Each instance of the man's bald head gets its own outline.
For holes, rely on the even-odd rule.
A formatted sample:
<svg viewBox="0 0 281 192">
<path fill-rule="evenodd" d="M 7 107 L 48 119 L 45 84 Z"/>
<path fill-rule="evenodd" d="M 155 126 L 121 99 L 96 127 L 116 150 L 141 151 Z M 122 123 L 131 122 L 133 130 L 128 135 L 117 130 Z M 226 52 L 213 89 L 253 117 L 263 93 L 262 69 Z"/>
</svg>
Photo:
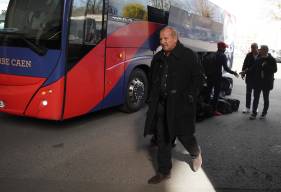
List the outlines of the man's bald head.
<svg viewBox="0 0 281 192">
<path fill-rule="evenodd" d="M 160 31 L 160 43 L 162 47 L 162 48 L 166 54 L 170 54 L 170 53 L 176 46 L 178 39 L 178 34 L 176 30 L 173 28 L 168 26 L 164 28 Z"/>
</svg>

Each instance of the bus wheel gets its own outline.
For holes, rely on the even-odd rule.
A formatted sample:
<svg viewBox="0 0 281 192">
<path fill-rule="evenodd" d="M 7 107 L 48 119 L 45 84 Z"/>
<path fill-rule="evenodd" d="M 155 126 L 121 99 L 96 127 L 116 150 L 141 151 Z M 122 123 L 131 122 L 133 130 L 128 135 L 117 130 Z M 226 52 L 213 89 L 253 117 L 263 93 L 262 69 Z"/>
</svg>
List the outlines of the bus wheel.
<svg viewBox="0 0 281 192">
<path fill-rule="evenodd" d="M 130 113 L 138 110 L 142 107 L 143 107 L 147 98 L 148 92 L 148 81 L 147 76 L 143 70 L 139 69 L 135 69 L 131 74 L 129 79 L 125 95 L 125 102 L 123 106 L 121 108 L 122 111 Z"/>
</svg>

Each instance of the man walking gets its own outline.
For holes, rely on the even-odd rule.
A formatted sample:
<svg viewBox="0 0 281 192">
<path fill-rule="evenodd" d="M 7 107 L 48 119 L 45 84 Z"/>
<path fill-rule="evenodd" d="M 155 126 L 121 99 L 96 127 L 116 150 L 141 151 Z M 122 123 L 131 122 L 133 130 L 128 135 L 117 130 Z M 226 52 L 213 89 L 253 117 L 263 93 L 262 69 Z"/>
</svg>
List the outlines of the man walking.
<svg viewBox="0 0 281 192">
<path fill-rule="evenodd" d="M 272 57 L 268 52 L 268 46 L 266 45 L 261 45 L 260 52 L 260 54 L 257 65 L 254 66 L 252 70 L 256 74 L 255 76 L 254 93 L 254 97 L 252 113 L 250 117 L 251 121 L 252 120 L 256 119 L 257 114 L 257 110 L 259 102 L 260 95 L 261 91 L 263 94 L 264 104 L 262 113 L 260 117 L 260 119 L 264 119 L 266 117 L 269 106 L 269 94 L 272 89 L 273 89 L 274 77 L 274 73 L 277 72 L 277 66 L 275 58 Z"/>
<path fill-rule="evenodd" d="M 243 63 L 241 75 L 242 79 L 246 78 L 245 79 L 246 87 L 246 107 L 243 111 L 243 113 L 250 113 L 251 101 L 252 93 L 254 89 L 255 78 L 254 78 L 256 74 L 255 75 L 255 71 L 249 69 L 253 68 L 253 66 L 257 64 L 258 58 L 258 53 L 259 55 L 258 48 L 258 44 L 256 43 L 252 43 L 251 46 L 251 52 L 248 53 L 245 58 Z"/>
<path fill-rule="evenodd" d="M 194 135 L 195 130 L 196 96 L 201 83 L 200 64 L 197 57 L 193 51 L 183 46 L 178 40 L 177 32 L 172 27 L 166 27 L 160 31 L 160 43 L 163 49 L 155 55 L 151 63 L 150 84 L 150 93 L 148 101 L 149 107 L 145 124 L 144 135 L 153 134 L 157 134 L 158 149 L 157 158 L 158 167 L 156 175 L 148 180 L 148 184 L 156 184 L 170 177 L 170 171 L 172 167 L 171 151 L 174 139 L 177 138 L 192 156 L 192 163 L 191 167 L 193 171 L 197 171 L 201 167 L 202 161 L 201 152 Z"/>
</svg>

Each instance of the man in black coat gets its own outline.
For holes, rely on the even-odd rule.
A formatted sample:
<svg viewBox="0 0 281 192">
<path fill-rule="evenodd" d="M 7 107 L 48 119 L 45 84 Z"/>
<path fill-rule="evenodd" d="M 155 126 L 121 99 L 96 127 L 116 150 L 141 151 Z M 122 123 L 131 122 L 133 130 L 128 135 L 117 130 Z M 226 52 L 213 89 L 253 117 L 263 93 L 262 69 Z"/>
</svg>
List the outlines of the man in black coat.
<svg viewBox="0 0 281 192">
<path fill-rule="evenodd" d="M 241 75 L 242 79 L 244 79 L 245 78 L 246 88 L 246 107 L 243 111 L 243 113 L 250 113 L 251 101 L 252 93 L 254 89 L 255 78 L 254 78 L 256 74 L 255 73 L 253 70 L 248 70 L 250 69 L 255 65 L 257 64 L 258 58 L 258 53 L 259 55 L 258 48 L 258 44 L 256 43 L 252 43 L 251 46 L 251 52 L 248 53 L 245 58 L 243 63 Z M 246 78 L 245 77 L 246 76 Z"/>
<path fill-rule="evenodd" d="M 144 135 L 152 135 L 157 134 L 158 150 L 157 157 L 158 167 L 157 174 L 147 181 L 151 184 L 156 184 L 170 177 L 170 171 L 172 167 L 171 155 L 172 145 L 175 138 L 177 138 L 189 152 L 193 158 L 191 167 L 193 171 L 197 171 L 201 167 L 202 161 L 201 152 L 194 135 L 195 129 L 196 101 L 196 97 L 201 83 L 200 64 L 196 55 L 193 51 L 183 46 L 178 40 L 177 32 L 172 27 L 166 27 L 160 31 L 160 43 L 163 49 L 154 56 L 151 65 L 151 69 L 149 81 L 150 83 L 150 92 L 148 102 L 149 107 L 148 110 L 145 125 Z"/>
<path fill-rule="evenodd" d="M 274 79 L 274 75 L 277 71 L 277 64 L 275 58 L 272 57 L 268 52 L 268 46 L 264 45 L 262 45 L 260 49 L 260 54 L 258 59 L 258 63 L 251 70 L 255 73 L 254 96 L 253 106 L 252 113 L 249 119 L 253 120 L 256 119 L 257 114 L 257 110 L 259 102 L 260 95 L 261 91 L 263 94 L 264 104 L 262 113 L 260 117 L 260 119 L 264 119 L 266 117 L 269 106 L 269 94 L 270 92 L 273 88 Z"/>
</svg>

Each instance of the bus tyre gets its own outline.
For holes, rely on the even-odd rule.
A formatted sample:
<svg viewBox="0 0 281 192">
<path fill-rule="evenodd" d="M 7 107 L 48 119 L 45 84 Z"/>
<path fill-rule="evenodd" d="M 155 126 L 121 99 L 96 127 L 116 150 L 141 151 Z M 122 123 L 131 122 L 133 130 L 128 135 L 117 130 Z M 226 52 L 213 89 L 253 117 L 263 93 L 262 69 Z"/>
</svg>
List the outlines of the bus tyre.
<svg viewBox="0 0 281 192">
<path fill-rule="evenodd" d="M 148 81 L 146 73 L 141 69 L 136 68 L 132 73 L 131 73 L 126 90 L 125 95 L 125 99 L 124 103 L 121 107 L 121 111 L 129 113 L 137 111 L 144 106 L 148 93 Z"/>
</svg>

